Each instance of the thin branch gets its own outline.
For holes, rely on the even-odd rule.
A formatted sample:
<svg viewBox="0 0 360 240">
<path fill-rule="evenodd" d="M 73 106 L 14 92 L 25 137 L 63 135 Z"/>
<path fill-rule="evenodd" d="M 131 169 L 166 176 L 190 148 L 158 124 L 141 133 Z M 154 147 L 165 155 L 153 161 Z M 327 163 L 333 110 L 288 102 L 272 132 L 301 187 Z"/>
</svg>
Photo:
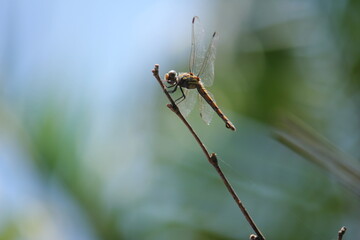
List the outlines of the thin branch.
<svg viewBox="0 0 360 240">
<path fill-rule="evenodd" d="M 295 152 L 316 164 L 331 174 L 336 177 L 336 179 L 355 194 L 360 197 L 360 166 L 354 158 L 346 154 L 328 141 L 315 130 L 294 116 L 289 116 L 280 120 L 278 130 L 274 133 L 274 137 L 280 142 Z"/>
<path fill-rule="evenodd" d="M 338 240 L 342 240 L 343 236 L 345 233 L 347 229 L 344 225 L 338 232 Z"/>
<path fill-rule="evenodd" d="M 222 171 L 218 163 L 217 157 L 215 153 L 209 154 L 205 146 L 200 139 L 194 130 L 181 113 L 179 109 L 172 98 L 168 92 L 159 75 L 159 66 L 157 63 L 152 71 L 154 76 L 157 80 L 171 104 L 168 104 L 167 107 L 175 113 L 179 117 L 189 130 L 201 148 L 209 162 L 215 169 L 223 181 L 226 187 L 238 206 L 241 211 L 252 228 L 257 235 L 251 234 L 251 238 L 255 240 L 265 240 L 265 238 L 249 214 L 246 209 L 229 182 Z"/>
</svg>

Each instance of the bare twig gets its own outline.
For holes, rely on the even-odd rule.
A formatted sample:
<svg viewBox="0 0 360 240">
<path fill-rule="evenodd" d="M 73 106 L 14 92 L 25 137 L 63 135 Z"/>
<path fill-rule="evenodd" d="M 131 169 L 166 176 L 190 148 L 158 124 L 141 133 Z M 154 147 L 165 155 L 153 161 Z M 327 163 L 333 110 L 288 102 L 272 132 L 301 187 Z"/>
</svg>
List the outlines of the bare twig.
<svg viewBox="0 0 360 240">
<path fill-rule="evenodd" d="M 344 225 L 342 228 L 341 226 L 341 228 L 338 232 L 338 240 L 342 240 L 343 236 L 345 233 L 347 229 Z"/>
<path fill-rule="evenodd" d="M 167 107 L 175 113 L 182 121 L 187 127 L 201 148 L 209 162 L 215 169 L 223 181 L 226 187 L 238 206 L 241 211 L 252 228 L 256 234 L 250 235 L 252 239 L 261 240 L 265 240 L 265 238 L 254 222 L 241 201 L 237 195 L 233 188 L 225 176 L 220 167 L 215 153 L 209 154 L 205 146 L 191 126 L 184 117 L 179 110 L 179 109 L 172 98 L 168 92 L 159 75 L 159 66 L 157 63 L 152 71 L 154 76 L 157 80 L 171 104 L 168 104 Z"/>
</svg>

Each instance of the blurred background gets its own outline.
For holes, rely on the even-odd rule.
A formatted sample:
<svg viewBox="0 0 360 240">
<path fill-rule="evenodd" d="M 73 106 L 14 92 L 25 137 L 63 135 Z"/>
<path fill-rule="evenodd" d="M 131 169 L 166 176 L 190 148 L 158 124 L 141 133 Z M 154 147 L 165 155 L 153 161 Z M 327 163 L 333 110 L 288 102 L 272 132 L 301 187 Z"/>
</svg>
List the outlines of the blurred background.
<svg viewBox="0 0 360 240">
<path fill-rule="evenodd" d="M 220 163 L 246 207 L 267 239 L 328 239 L 336 239 L 338 230 L 344 225 L 349 227 L 344 239 L 360 239 L 360 192 L 357 184 L 360 153 L 360 44 L 360 2 L 355 0 L 260 1 L 255 0 L 233 1 L 80 1 L 0 0 L 0 239 L 63 239 L 105 239 L 146 240 L 179 239 L 246 239 L 253 233 L 217 175 L 184 125 L 166 106 L 167 100 L 151 72 L 155 64 L 160 64 L 161 76 L 171 69 L 187 72 L 192 17 L 198 15 L 209 36 L 216 30 L 220 36 L 217 48 L 214 85 L 210 88 L 220 106 L 237 128 L 236 133 L 226 129 L 223 122 L 215 115 L 210 127 L 203 123 L 196 108 L 188 118 L 209 150 L 218 154 Z M 278 120 L 295 118 L 310 136 L 317 135 L 317 141 L 299 140 L 307 146 L 295 151 L 273 137 L 280 132 L 299 141 L 291 126 L 281 127 Z M 341 172 L 343 164 L 356 172 L 346 181 L 348 173 Z M 337 167 L 330 171 L 327 162 L 331 157 Z M 305 154 L 309 148 L 320 151 Z M 313 159 L 322 160 L 322 164 L 316 164 Z"/>
</svg>

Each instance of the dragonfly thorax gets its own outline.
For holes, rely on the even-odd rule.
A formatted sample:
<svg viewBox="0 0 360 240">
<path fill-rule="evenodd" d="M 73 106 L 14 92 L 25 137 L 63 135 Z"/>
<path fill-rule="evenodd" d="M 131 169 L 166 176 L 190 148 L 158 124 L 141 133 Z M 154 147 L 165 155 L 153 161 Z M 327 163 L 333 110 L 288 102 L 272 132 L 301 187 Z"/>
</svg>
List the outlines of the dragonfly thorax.
<svg viewBox="0 0 360 240">
<path fill-rule="evenodd" d="M 185 88 L 192 89 L 198 88 L 201 84 L 200 78 L 195 75 L 192 73 L 180 73 L 178 77 L 178 85 Z"/>
</svg>

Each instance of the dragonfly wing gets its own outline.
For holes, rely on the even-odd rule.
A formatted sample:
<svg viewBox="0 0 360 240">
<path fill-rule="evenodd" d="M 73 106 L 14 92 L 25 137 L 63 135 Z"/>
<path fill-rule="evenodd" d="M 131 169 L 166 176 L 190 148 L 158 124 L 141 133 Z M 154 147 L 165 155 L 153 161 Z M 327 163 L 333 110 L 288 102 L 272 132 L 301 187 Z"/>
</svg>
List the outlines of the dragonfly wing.
<svg viewBox="0 0 360 240">
<path fill-rule="evenodd" d="M 188 89 L 183 89 L 185 97 L 185 99 L 178 104 L 180 111 L 185 117 L 188 116 L 193 109 L 196 103 L 198 93 L 193 88 L 192 90 Z"/>
<path fill-rule="evenodd" d="M 214 111 L 212 107 L 208 104 L 204 98 L 199 95 L 200 101 L 200 105 L 199 103 L 200 109 L 200 115 L 204 122 L 208 125 L 209 125 L 213 117 L 214 113 Z M 214 101 L 215 102 L 213 95 L 208 91 L 208 93 L 210 96 Z"/>
<path fill-rule="evenodd" d="M 196 16 L 195 16 L 192 21 L 192 26 L 191 47 L 191 51 L 189 65 L 189 71 L 195 74 L 198 74 L 203 63 L 204 59 L 205 51 L 206 51 L 204 41 L 204 29 L 198 17 Z"/>
<path fill-rule="evenodd" d="M 206 86 L 210 86 L 213 84 L 214 78 L 214 66 L 216 50 L 216 45 L 218 41 L 218 35 L 215 31 L 214 33 L 205 54 L 204 59 L 200 68 L 197 76 L 199 76 L 204 84 Z"/>
</svg>

